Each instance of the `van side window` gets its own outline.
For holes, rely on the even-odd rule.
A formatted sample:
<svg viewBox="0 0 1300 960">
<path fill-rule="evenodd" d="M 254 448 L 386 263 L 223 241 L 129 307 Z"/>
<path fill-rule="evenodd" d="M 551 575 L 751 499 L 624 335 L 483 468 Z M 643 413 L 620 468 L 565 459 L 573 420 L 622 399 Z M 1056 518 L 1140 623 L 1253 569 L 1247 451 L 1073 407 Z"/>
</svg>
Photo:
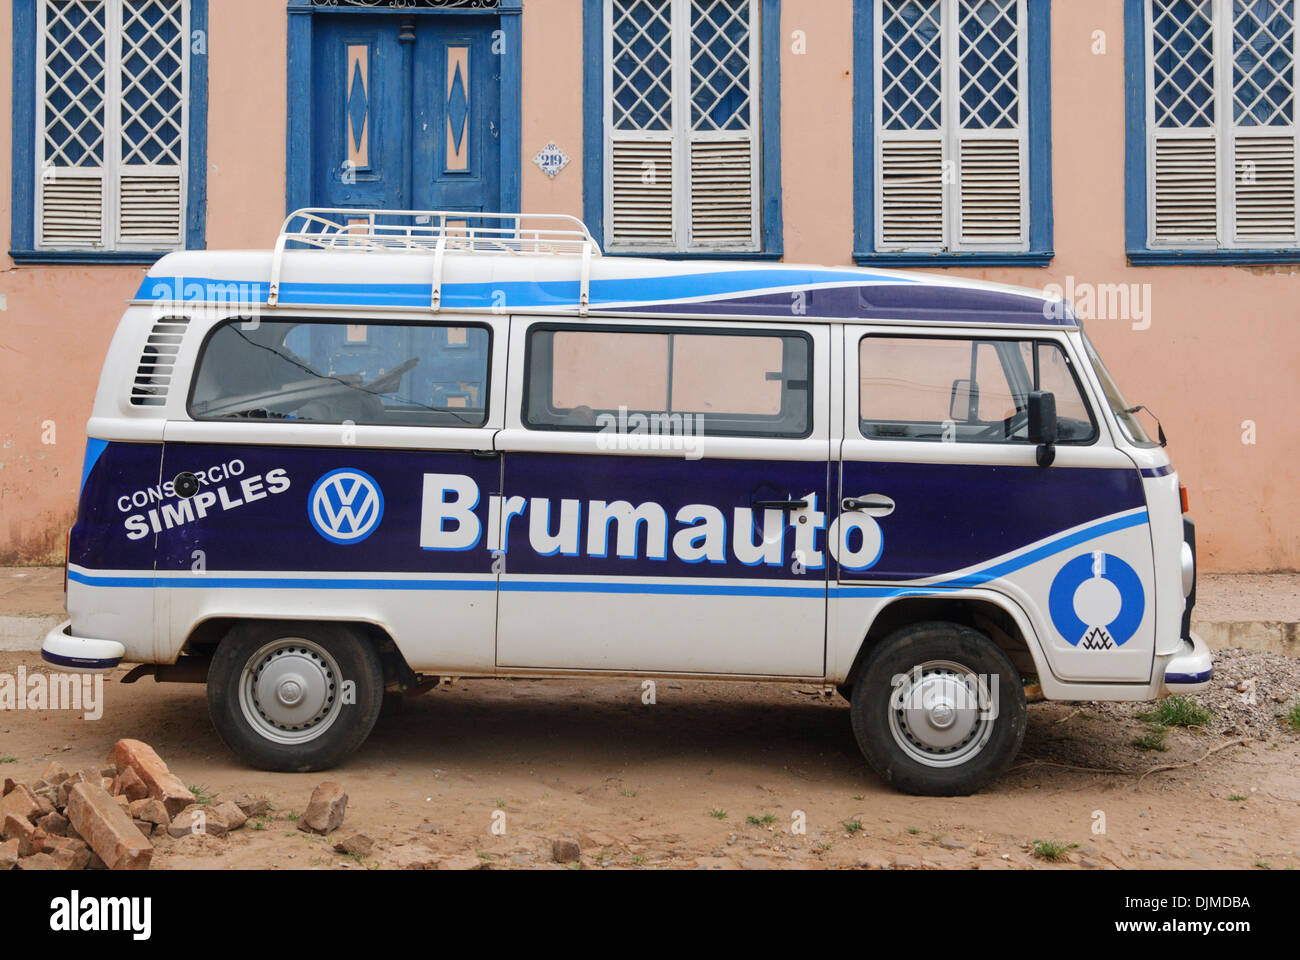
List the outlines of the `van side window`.
<svg viewBox="0 0 1300 960">
<path fill-rule="evenodd" d="M 1053 341 L 946 337 L 913 337 L 873 335 L 862 338 L 860 346 L 860 430 L 868 439 L 894 439 L 942 442 L 1028 443 L 1028 393 L 1038 390 L 1055 394 L 1061 444 L 1089 444 L 1097 438 L 1097 426 L 1066 353 Z"/>
<path fill-rule="evenodd" d="M 799 438 L 811 435 L 811 338 L 803 334 L 625 327 L 615 329 L 569 328 L 550 325 L 534 328 L 529 337 L 524 423 L 531 428 L 591 432 L 635 429 L 642 415 L 662 430 L 680 427 L 706 435 Z"/>
<path fill-rule="evenodd" d="M 490 333 L 483 327 L 318 321 L 249 321 L 235 319 L 216 327 L 202 348 L 190 400 L 190 415 L 199 420 L 255 420 L 370 425 L 476 427 L 486 423 Z"/>
</svg>

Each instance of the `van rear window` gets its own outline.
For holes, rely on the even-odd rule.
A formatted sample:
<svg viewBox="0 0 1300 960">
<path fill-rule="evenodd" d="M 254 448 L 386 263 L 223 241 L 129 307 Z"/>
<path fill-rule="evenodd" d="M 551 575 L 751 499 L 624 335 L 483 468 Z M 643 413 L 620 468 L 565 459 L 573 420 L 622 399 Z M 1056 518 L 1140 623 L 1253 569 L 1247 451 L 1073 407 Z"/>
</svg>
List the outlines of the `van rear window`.
<svg viewBox="0 0 1300 960">
<path fill-rule="evenodd" d="M 523 421 L 534 429 L 598 432 L 644 418 L 690 417 L 690 428 L 708 435 L 799 438 L 811 435 L 810 340 L 806 335 L 695 329 L 633 328 L 566 328 L 545 326 L 534 328 L 529 337 L 527 395 Z"/>
<path fill-rule="evenodd" d="M 199 420 L 255 420 L 341 424 L 476 427 L 486 423 L 490 333 L 483 327 L 423 324 L 413 325 L 306 320 L 275 321 L 233 319 L 215 328 L 204 346 L 195 375 L 189 406 L 191 416 Z"/>
</svg>

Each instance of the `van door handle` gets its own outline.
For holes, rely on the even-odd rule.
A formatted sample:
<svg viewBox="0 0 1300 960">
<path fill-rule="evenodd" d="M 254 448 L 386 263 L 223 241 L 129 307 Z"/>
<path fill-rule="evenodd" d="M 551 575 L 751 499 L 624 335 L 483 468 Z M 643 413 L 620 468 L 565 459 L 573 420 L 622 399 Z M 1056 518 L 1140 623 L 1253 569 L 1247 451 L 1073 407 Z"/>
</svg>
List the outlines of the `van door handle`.
<svg viewBox="0 0 1300 960">
<path fill-rule="evenodd" d="M 846 512 L 865 512 L 874 517 L 886 517 L 894 512 L 896 505 L 891 498 L 881 495 L 871 495 L 861 498 L 845 498 L 842 502 L 842 509 Z"/>
<path fill-rule="evenodd" d="M 752 503 L 752 508 L 763 509 L 788 510 L 799 510 L 806 509 L 809 505 L 807 500 L 765 500 Z"/>
</svg>

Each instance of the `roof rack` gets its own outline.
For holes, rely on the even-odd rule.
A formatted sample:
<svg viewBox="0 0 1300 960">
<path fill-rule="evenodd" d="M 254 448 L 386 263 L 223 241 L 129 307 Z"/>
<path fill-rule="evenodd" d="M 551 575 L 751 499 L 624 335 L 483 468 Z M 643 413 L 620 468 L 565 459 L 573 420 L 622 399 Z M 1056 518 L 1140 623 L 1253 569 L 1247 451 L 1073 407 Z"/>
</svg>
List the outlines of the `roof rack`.
<svg viewBox="0 0 1300 960">
<path fill-rule="evenodd" d="M 289 215 L 282 225 L 274 251 L 267 306 L 278 303 L 284 251 L 294 244 L 310 248 L 354 252 L 413 252 L 434 255 L 431 309 L 436 313 L 440 308 L 444 257 L 446 253 L 570 256 L 581 258 L 580 312 L 585 316 L 589 303 L 591 260 L 602 252 L 584 223 L 576 217 L 559 214 L 511 214 L 459 211 L 375 210 L 351 208 L 302 208 Z"/>
</svg>

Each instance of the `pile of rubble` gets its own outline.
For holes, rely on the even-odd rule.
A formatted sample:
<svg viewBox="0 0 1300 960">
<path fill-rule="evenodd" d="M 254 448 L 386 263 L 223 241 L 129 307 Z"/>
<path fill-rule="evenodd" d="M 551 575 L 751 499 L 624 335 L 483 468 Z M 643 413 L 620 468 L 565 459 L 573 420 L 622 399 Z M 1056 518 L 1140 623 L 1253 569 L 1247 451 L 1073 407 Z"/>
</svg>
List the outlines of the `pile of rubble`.
<svg viewBox="0 0 1300 960">
<path fill-rule="evenodd" d="M 243 826 L 249 816 L 266 814 L 266 800 L 226 801 L 211 805 L 198 804 L 192 791 L 175 776 L 152 748 L 137 740 L 120 740 L 114 745 L 104 769 L 69 771 L 56 761 L 51 764 L 33 785 L 5 779 L 0 797 L 0 870 L 80 870 L 85 869 L 148 870 L 155 850 L 149 838 L 163 831 L 174 838 L 198 832 L 220 835 Z"/>
</svg>

